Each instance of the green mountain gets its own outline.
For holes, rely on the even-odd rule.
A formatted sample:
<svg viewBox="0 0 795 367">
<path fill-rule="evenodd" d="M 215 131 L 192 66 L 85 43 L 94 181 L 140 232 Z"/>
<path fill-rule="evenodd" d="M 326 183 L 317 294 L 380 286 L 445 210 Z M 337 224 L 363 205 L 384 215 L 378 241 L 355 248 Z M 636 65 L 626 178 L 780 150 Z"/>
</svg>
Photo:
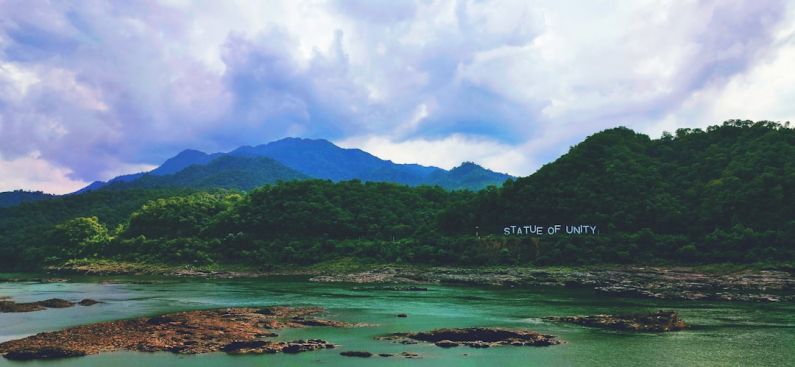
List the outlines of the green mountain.
<svg viewBox="0 0 795 367">
<path fill-rule="evenodd" d="M 427 179 L 427 184 L 436 185 L 449 189 L 464 189 L 475 190 L 485 188 L 492 185 L 499 186 L 504 182 L 512 177 L 506 174 L 497 173 L 486 169 L 472 162 L 465 162 L 460 165 L 448 171 L 436 171 L 429 175 Z"/>
<path fill-rule="evenodd" d="M 447 213 L 450 231 L 462 230 L 478 225 L 494 233 L 508 225 L 590 224 L 598 226 L 602 234 L 599 238 L 611 238 L 615 243 L 602 243 L 594 239 L 590 247 L 583 246 L 578 256 L 615 260 L 610 254 L 618 252 L 628 261 L 681 257 L 696 259 L 704 258 L 743 262 L 761 258 L 773 258 L 784 250 L 792 251 L 795 237 L 795 130 L 771 122 L 729 121 L 720 126 L 713 126 L 704 131 L 697 129 L 682 129 L 654 140 L 625 128 L 611 129 L 592 135 L 555 161 L 546 165 L 530 176 L 506 183 L 501 190 L 481 193 L 478 198 L 456 212 Z M 558 253 L 549 256 L 571 256 L 561 241 Z M 644 238 L 634 237 L 618 238 L 623 234 L 644 234 Z"/>
<path fill-rule="evenodd" d="M 307 264 L 342 257 L 353 257 L 364 261 L 482 265 L 496 264 L 711 263 L 795 262 L 795 130 L 781 124 L 732 120 L 705 130 L 682 129 L 656 140 L 621 127 L 594 134 L 530 176 L 476 192 L 358 181 L 287 180 L 244 192 L 206 191 L 206 187 L 226 187 L 234 184 L 225 177 L 209 175 L 221 171 L 241 173 L 276 169 L 273 161 L 261 158 L 221 157 L 204 166 L 192 166 L 173 175 L 143 177 L 137 181 L 111 185 L 112 189 L 0 209 L 0 265 L 29 267 L 70 258 L 94 257 L 126 260 L 183 263 Z M 554 228 L 561 224 L 561 233 L 536 235 L 516 234 L 516 228 Z M 461 180 L 477 180 L 479 175 L 466 164 L 454 170 Z M 280 167 L 282 174 L 257 179 L 272 182 L 295 172 Z M 186 182 L 204 182 L 192 190 L 176 189 Z M 566 228 L 588 228 L 588 234 L 566 234 Z"/>
</svg>

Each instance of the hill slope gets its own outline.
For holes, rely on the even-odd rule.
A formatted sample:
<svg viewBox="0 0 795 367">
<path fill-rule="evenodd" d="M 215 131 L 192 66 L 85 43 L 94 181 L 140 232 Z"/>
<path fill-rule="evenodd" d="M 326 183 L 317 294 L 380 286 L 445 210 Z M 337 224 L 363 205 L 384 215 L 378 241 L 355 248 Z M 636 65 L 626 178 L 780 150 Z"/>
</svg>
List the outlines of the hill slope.
<svg viewBox="0 0 795 367">
<path fill-rule="evenodd" d="M 308 177 L 269 158 L 263 157 L 238 157 L 223 155 L 205 164 L 197 164 L 189 166 L 173 174 L 162 175 L 152 173 L 146 174 L 134 181 L 123 183 L 115 183 L 106 187 L 110 189 L 149 188 L 161 188 L 166 187 L 200 189 L 212 189 L 221 188 L 228 189 L 249 190 L 263 185 L 284 181 L 307 179 Z"/>
<path fill-rule="evenodd" d="M 627 260 L 680 257 L 720 259 L 739 262 L 768 257 L 784 249 L 794 250 L 795 228 L 795 131 L 770 122 L 729 121 L 720 126 L 711 126 L 707 131 L 683 129 L 655 141 L 625 128 L 611 129 L 592 135 L 555 161 L 546 165 L 532 175 L 505 184 L 499 192 L 485 192 L 476 200 L 445 217 L 451 231 L 466 229 L 478 225 L 497 234 L 505 225 L 591 224 L 599 227 L 603 238 L 620 234 L 644 234 L 622 238 L 612 237 L 613 243 L 594 241 L 579 256 L 603 257 L 600 253 L 620 251 Z M 556 256 L 573 256 L 562 249 Z"/>
</svg>

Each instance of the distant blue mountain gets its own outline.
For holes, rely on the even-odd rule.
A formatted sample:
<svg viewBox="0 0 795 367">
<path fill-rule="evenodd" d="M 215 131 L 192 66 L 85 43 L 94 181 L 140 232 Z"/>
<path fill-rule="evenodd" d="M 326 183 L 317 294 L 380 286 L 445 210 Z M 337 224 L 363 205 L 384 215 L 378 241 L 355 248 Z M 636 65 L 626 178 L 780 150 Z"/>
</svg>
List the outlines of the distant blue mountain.
<svg viewBox="0 0 795 367">
<path fill-rule="evenodd" d="M 286 138 L 273 142 L 253 147 L 246 146 L 233 150 L 229 155 L 242 156 L 266 156 L 281 162 L 289 167 L 312 177 L 338 181 L 356 179 L 364 181 L 381 181 L 415 185 L 424 183 L 426 178 L 435 173 L 446 172 L 440 168 L 423 166 L 415 164 L 397 164 L 387 160 L 383 160 L 359 149 L 347 149 L 341 148 L 326 140 L 317 139 Z"/>
<path fill-rule="evenodd" d="M 76 193 L 99 189 L 111 183 L 136 181 L 146 177 L 147 182 L 154 182 L 151 176 L 163 176 L 177 174 L 194 166 L 205 166 L 223 157 L 251 158 L 262 157 L 269 158 L 301 174 L 305 178 L 328 179 L 334 181 L 353 180 L 391 182 L 409 185 L 436 185 L 450 189 L 466 189 L 477 190 L 492 185 L 500 185 L 512 176 L 486 169 L 472 162 L 467 162 L 449 171 L 436 167 L 431 167 L 414 164 L 399 164 L 379 158 L 359 149 L 350 149 L 342 148 L 326 140 L 320 139 L 287 138 L 256 146 L 242 146 L 228 153 L 218 153 L 208 154 L 195 150 L 185 150 L 167 160 L 160 166 L 146 174 L 142 173 L 120 176 L 107 182 L 95 182 Z M 260 173 L 265 176 L 298 178 L 299 177 L 281 171 L 271 174 L 266 172 Z M 245 179 L 229 178 L 230 182 L 235 182 L 234 188 L 251 185 L 241 184 Z M 261 167 L 277 168 L 259 162 Z M 180 179 L 174 182 L 184 182 L 187 186 L 187 181 Z M 239 171 L 228 174 L 243 175 Z M 193 174 L 194 179 L 202 180 Z M 204 170 L 207 175 L 211 172 Z"/>
<path fill-rule="evenodd" d="M 47 194 L 40 191 L 32 191 L 14 190 L 16 191 L 0 192 L 0 208 L 15 206 L 23 203 L 44 200 L 55 197 L 56 195 Z"/>
<path fill-rule="evenodd" d="M 151 171 L 148 173 L 155 175 L 167 175 L 174 174 L 192 165 L 204 165 L 225 154 L 221 153 L 207 154 L 198 150 L 186 149 L 175 156 L 165 161 L 162 165 Z"/>
<path fill-rule="evenodd" d="M 273 142 L 253 147 L 245 146 L 232 151 L 228 154 L 239 156 L 263 156 L 271 158 L 311 177 L 338 181 L 356 179 L 367 181 L 376 181 L 391 182 L 410 185 L 437 185 L 450 189 L 480 189 L 490 185 L 499 185 L 512 176 L 491 171 L 471 162 L 466 163 L 449 171 L 435 167 L 429 167 L 416 164 L 399 164 L 379 158 L 359 149 L 347 149 L 339 147 L 327 140 L 316 139 L 286 138 Z"/>
<path fill-rule="evenodd" d="M 131 182 L 137 180 L 147 173 L 141 172 L 142 173 L 137 173 L 118 176 L 106 182 L 104 181 L 95 181 L 83 188 L 71 194 L 79 194 L 85 192 L 99 189 L 113 183 L 127 182 Z"/>
<path fill-rule="evenodd" d="M 169 187 L 178 188 L 207 189 L 223 188 L 230 189 L 249 190 L 267 184 L 271 184 L 281 181 L 301 180 L 311 178 L 272 159 L 265 157 L 240 157 L 228 155 L 221 155 L 206 164 L 193 164 L 173 174 L 156 174 L 152 171 L 133 181 L 123 182 L 114 182 L 104 187 L 108 189 L 149 188 L 165 188 Z"/>
</svg>

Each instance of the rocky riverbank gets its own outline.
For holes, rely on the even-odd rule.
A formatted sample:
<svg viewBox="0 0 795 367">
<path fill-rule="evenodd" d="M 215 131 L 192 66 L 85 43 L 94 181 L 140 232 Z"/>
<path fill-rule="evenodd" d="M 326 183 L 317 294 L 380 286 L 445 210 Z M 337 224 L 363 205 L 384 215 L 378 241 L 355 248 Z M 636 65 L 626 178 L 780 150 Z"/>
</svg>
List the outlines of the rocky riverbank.
<svg viewBox="0 0 795 367">
<path fill-rule="evenodd" d="M 418 291 L 425 290 L 424 284 L 459 284 L 513 287 L 568 287 L 589 288 L 601 293 L 662 299 L 773 302 L 795 300 L 795 273 L 778 270 L 748 270 L 732 272 L 708 273 L 691 268 L 677 267 L 672 268 L 632 266 L 572 269 L 562 268 L 500 267 L 472 268 L 449 267 L 373 266 L 360 265 L 368 270 L 308 268 L 284 269 L 280 271 L 234 271 L 212 270 L 190 267 L 174 267 L 108 262 L 87 263 L 71 263 L 47 269 L 53 274 L 110 275 L 157 275 L 181 277 L 222 278 L 270 277 L 286 275 L 310 277 L 311 282 L 344 282 L 368 284 L 355 290 L 386 289 L 398 291 Z"/>
<path fill-rule="evenodd" d="M 362 272 L 339 274 L 325 274 L 312 277 L 310 281 L 325 282 L 419 284 L 435 283 L 503 286 L 510 287 L 537 287 L 541 286 L 589 288 L 602 293 L 666 299 L 774 302 L 795 300 L 795 275 L 784 271 L 747 271 L 724 274 L 709 274 L 686 268 L 630 267 L 607 269 L 573 270 L 534 268 L 494 268 L 474 269 L 445 267 L 423 268 L 404 268 L 388 266 Z"/>
<path fill-rule="evenodd" d="M 74 327 L 59 331 L 41 333 L 29 337 L 0 344 L 0 354 L 9 359 L 22 360 L 73 357 L 120 350 L 152 352 L 161 351 L 184 354 L 223 352 L 234 354 L 295 353 L 337 347 L 333 344 L 320 339 L 298 340 L 286 342 L 266 339 L 278 336 L 273 330 L 314 326 L 345 327 L 364 326 L 340 321 L 316 318 L 324 310 L 314 307 L 295 308 L 287 307 L 270 307 L 266 308 L 235 308 L 182 312 L 146 318 L 106 322 Z"/>
</svg>

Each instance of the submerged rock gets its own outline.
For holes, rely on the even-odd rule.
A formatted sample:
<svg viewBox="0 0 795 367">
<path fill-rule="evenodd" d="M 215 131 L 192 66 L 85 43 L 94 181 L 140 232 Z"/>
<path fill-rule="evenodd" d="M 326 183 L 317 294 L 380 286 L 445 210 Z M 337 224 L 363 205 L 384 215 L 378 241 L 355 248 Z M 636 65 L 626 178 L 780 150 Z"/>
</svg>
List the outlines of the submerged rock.
<svg viewBox="0 0 795 367">
<path fill-rule="evenodd" d="M 43 307 L 50 308 L 66 308 L 71 307 L 75 305 L 75 303 L 67 300 L 57 298 L 47 299 L 47 300 L 35 302 Z"/>
<path fill-rule="evenodd" d="M 4 357 L 11 360 L 23 360 L 46 359 L 50 359 L 72 357 L 77 357 L 87 355 L 83 352 L 78 350 L 55 347 L 43 347 L 41 348 L 19 349 L 11 351 L 5 354 Z"/>
<path fill-rule="evenodd" d="M 571 323 L 587 326 L 617 330 L 647 332 L 661 332 L 676 331 L 685 329 L 686 325 L 684 321 L 680 319 L 677 313 L 673 311 L 658 311 L 658 312 L 643 314 L 635 314 L 613 315 L 603 314 L 587 316 L 550 317 L 545 319 L 550 320 Z"/>
<path fill-rule="evenodd" d="M 351 290 L 360 291 L 389 291 L 412 292 L 421 292 L 428 291 L 428 288 L 424 287 L 410 285 L 406 286 L 394 285 L 379 285 L 381 286 L 359 287 L 355 287 Z"/>
<path fill-rule="evenodd" d="M 314 324 L 309 317 L 323 311 L 319 308 L 313 307 L 300 308 L 272 307 L 267 309 L 245 308 L 235 308 L 182 312 L 152 317 L 99 323 L 74 327 L 59 331 L 41 333 L 26 338 L 0 343 L 0 354 L 9 359 L 38 359 L 70 357 L 122 350 L 153 352 L 164 351 L 183 354 L 190 354 L 222 351 L 235 354 L 262 353 L 295 353 L 337 347 L 333 344 L 320 339 L 298 340 L 289 342 L 261 340 L 263 336 L 275 335 L 266 329 L 297 328 Z M 340 327 L 359 325 L 336 321 L 319 323 L 325 326 Z M 298 323 L 294 318 L 301 318 Z"/>
<path fill-rule="evenodd" d="M 526 346 L 546 346 L 560 344 L 560 340 L 550 335 L 545 335 L 532 331 L 519 329 L 491 328 L 481 327 L 477 328 L 439 329 L 425 332 L 409 333 L 398 333 L 376 338 L 380 340 L 388 340 L 401 343 L 417 340 L 432 343 L 443 348 L 448 348 L 463 345 L 475 348 L 486 348 L 499 345 Z"/>
<path fill-rule="evenodd" d="M 345 351 L 340 353 L 340 355 L 348 357 L 357 357 L 368 358 L 372 356 L 373 354 L 369 352 L 365 351 Z"/>
<path fill-rule="evenodd" d="M 36 303 L 18 303 L 11 301 L 0 301 L 0 313 L 25 312 L 29 312 L 38 311 L 46 308 Z"/>
<path fill-rule="evenodd" d="M 63 299 L 55 298 L 47 299 L 47 300 L 23 303 L 19 303 L 9 300 L 0 301 L 0 313 L 21 312 L 30 312 L 43 310 L 47 308 L 65 308 L 74 306 L 74 303 Z"/>
<path fill-rule="evenodd" d="M 459 343 L 448 340 L 443 340 L 435 342 L 435 345 L 444 348 L 448 348 L 455 347 L 459 346 Z"/>
<path fill-rule="evenodd" d="M 78 304 L 82 306 L 91 306 L 102 302 L 97 301 L 93 299 L 84 299 L 78 302 Z"/>
</svg>

